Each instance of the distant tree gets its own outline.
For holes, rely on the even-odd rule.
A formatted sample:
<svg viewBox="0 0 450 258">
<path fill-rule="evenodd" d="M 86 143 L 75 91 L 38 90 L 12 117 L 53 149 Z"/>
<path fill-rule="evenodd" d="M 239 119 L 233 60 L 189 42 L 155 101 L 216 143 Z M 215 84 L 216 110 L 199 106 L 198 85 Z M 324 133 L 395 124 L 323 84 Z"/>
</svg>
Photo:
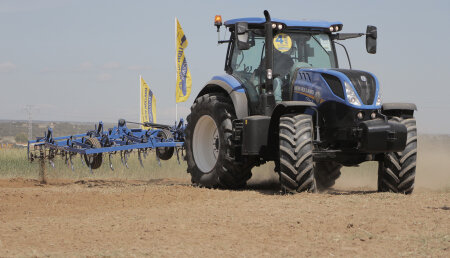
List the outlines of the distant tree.
<svg viewBox="0 0 450 258">
<path fill-rule="evenodd" d="M 24 133 L 18 133 L 20 134 L 16 134 L 15 139 L 16 143 L 26 143 L 28 140 L 28 136 Z"/>
</svg>

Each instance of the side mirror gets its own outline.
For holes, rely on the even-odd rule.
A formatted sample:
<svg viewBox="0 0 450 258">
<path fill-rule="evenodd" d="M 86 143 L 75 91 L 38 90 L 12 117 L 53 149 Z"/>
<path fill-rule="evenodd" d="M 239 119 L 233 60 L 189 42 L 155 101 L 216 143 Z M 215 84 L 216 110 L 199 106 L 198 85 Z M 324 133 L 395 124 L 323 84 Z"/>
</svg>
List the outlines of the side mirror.
<svg viewBox="0 0 450 258">
<path fill-rule="evenodd" d="M 242 50 L 246 50 L 250 48 L 248 33 L 248 23 L 246 22 L 239 22 L 235 24 L 235 37 L 238 49 Z"/>
<path fill-rule="evenodd" d="M 377 28 L 374 26 L 369 25 L 367 26 L 366 35 L 366 48 L 367 52 L 371 54 L 375 54 L 376 53 L 377 45 Z"/>
</svg>

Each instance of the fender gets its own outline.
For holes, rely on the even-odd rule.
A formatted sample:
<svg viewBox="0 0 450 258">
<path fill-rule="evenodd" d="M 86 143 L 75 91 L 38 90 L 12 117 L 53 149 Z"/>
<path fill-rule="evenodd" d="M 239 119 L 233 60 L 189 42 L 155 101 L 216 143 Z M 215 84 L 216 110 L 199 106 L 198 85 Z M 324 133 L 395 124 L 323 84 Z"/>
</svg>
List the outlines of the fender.
<svg viewBox="0 0 450 258">
<path fill-rule="evenodd" d="M 386 115 L 388 116 L 392 116 L 413 117 L 414 113 L 414 111 L 417 111 L 417 107 L 415 104 L 411 103 L 383 103 L 381 112 Z"/>
<path fill-rule="evenodd" d="M 223 92 L 227 94 L 231 99 L 236 112 L 237 119 L 241 119 L 249 115 L 248 108 L 248 103 L 247 96 L 244 89 L 238 81 L 233 77 L 229 75 L 225 75 L 221 76 L 216 76 L 211 79 L 203 88 L 198 95 L 197 98 L 205 94 L 213 92 Z"/>
</svg>

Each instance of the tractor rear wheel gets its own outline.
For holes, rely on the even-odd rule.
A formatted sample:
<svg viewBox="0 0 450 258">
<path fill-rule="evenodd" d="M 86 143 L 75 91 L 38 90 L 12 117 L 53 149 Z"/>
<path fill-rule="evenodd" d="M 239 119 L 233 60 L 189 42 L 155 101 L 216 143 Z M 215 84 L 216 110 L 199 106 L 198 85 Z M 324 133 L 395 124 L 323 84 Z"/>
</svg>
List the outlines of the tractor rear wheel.
<svg viewBox="0 0 450 258">
<path fill-rule="evenodd" d="M 251 171 L 252 163 L 241 164 L 235 161 L 231 153 L 232 144 L 231 140 L 232 132 L 232 120 L 236 119 L 234 108 L 229 98 L 221 94 L 215 93 L 210 93 L 197 98 L 191 108 L 191 113 L 187 118 L 187 126 L 185 132 L 186 158 L 188 166 L 188 171 L 191 175 L 191 180 L 193 184 L 210 188 L 220 187 L 227 188 L 239 188 L 245 186 L 246 182 L 251 176 Z"/>
<path fill-rule="evenodd" d="M 416 120 L 413 118 L 406 118 L 394 117 L 390 120 L 404 124 L 407 128 L 407 140 L 405 149 L 400 152 L 396 152 L 386 153 L 383 160 L 379 162 L 378 177 L 378 192 L 389 192 L 409 194 L 413 193 L 414 186 L 416 165 L 417 153 L 417 135 Z"/>
<path fill-rule="evenodd" d="M 84 160 L 85 158 L 86 165 L 92 169 L 97 169 L 101 166 L 102 162 L 102 153 L 97 153 L 99 154 L 84 155 Z M 100 143 L 97 138 L 89 138 L 84 142 L 89 145 L 93 148 L 100 148 L 102 147 Z"/>
<path fill-rule="evenodd" d="M 319 190 L 323 190 L 332 187 L 335 183 L 335 181 L 339 178 L 341 174 L 340 170 L 342 167 L 342 165 L 336 162 L 332 161 L 327 161 L 329 162 L 316 162 L 315 167 L 316 167 L 315 174 L 315 175 L 317 186 Z"/>
<path fill-rule="evenodd" d="M 279 149 L 280 159 L 279 174 L 281 186 L 285 191 L 293 193 L 306 191 L 311 192 L 316 192 L 316 183 L 314 174 L 315 170 L 315 167 L 313 159 L 313 126 L 311 116 L 303 114 L 297 115 L 288 114 L 290 115 L 283 115 L 280 119 L 279 130 Z"/>
</svg>

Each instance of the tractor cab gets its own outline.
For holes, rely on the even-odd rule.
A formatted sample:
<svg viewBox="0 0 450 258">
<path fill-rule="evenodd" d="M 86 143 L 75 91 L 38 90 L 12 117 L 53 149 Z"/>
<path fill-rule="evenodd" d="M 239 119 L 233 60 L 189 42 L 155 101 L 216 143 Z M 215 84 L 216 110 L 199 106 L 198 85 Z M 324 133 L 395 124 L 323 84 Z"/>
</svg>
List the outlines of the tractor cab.
<svg viewBox="0 0 450 258">
<path fill-rule="evenodd" d="M 226 58 L 225 71 L 239 81 L 245 89 L 249 100 L 249 113 L 254 115 L 264 113 L 261 106 L 261 96 L 271 90 L 275 103 L 293 100 L 293 81 L 297 75 L 299 69 L 321 68 L 326 69 L 338 69 L 338 64 L 334 39 L 350 38 L 348 34 L 336 34 L 344 28 L 342 22 L 312 21 L 297 21 L 277 19 L 271 19 L 271 27 L 269 32 L 265 27 L 268 21 L 264 18 L 240 18 L 226 21 L 224 25 L 231 33 L 230 40 L 218 42 L 229 44 Z M 352 37 L 366 35 L 363 33 L 352 34 Z M 267 79 L 269 70 L 272 75 L 269 83 Z M 267 50 L 273 55 L 268 58 L 266 56 Z M 216 17 L 216 25 L 219 30 L 220 26 Z"/>
<path fill-rule="evenodd" d="M 273 37 L 273 71 L 273 94 L 276 102 L 292 100 L 291 82 L 299 68 L 338 68 L 335 47 L 332 38 L 332 32 L 342 30 L 342 22 L 326 22 L 296 21 L 272 19 Z M 249 97 L 251 112 L 255 114 L 259 112 L 259 100 L 261 93 L 266 92 L 266 57 L 265 53 L 266 43 L 266 37 L 264 27 L 266 20 L 262 18 L 243 18 L 226 21 L 225 26 L 232 32 L 229 49 L 226 61 L 226 71 L 240 81 L 245 88 Z M 236 32 L 236 27 L 243 24 L 248 28 L 243 41 L 239 40 L 240 35 Z"/>
</svg>

